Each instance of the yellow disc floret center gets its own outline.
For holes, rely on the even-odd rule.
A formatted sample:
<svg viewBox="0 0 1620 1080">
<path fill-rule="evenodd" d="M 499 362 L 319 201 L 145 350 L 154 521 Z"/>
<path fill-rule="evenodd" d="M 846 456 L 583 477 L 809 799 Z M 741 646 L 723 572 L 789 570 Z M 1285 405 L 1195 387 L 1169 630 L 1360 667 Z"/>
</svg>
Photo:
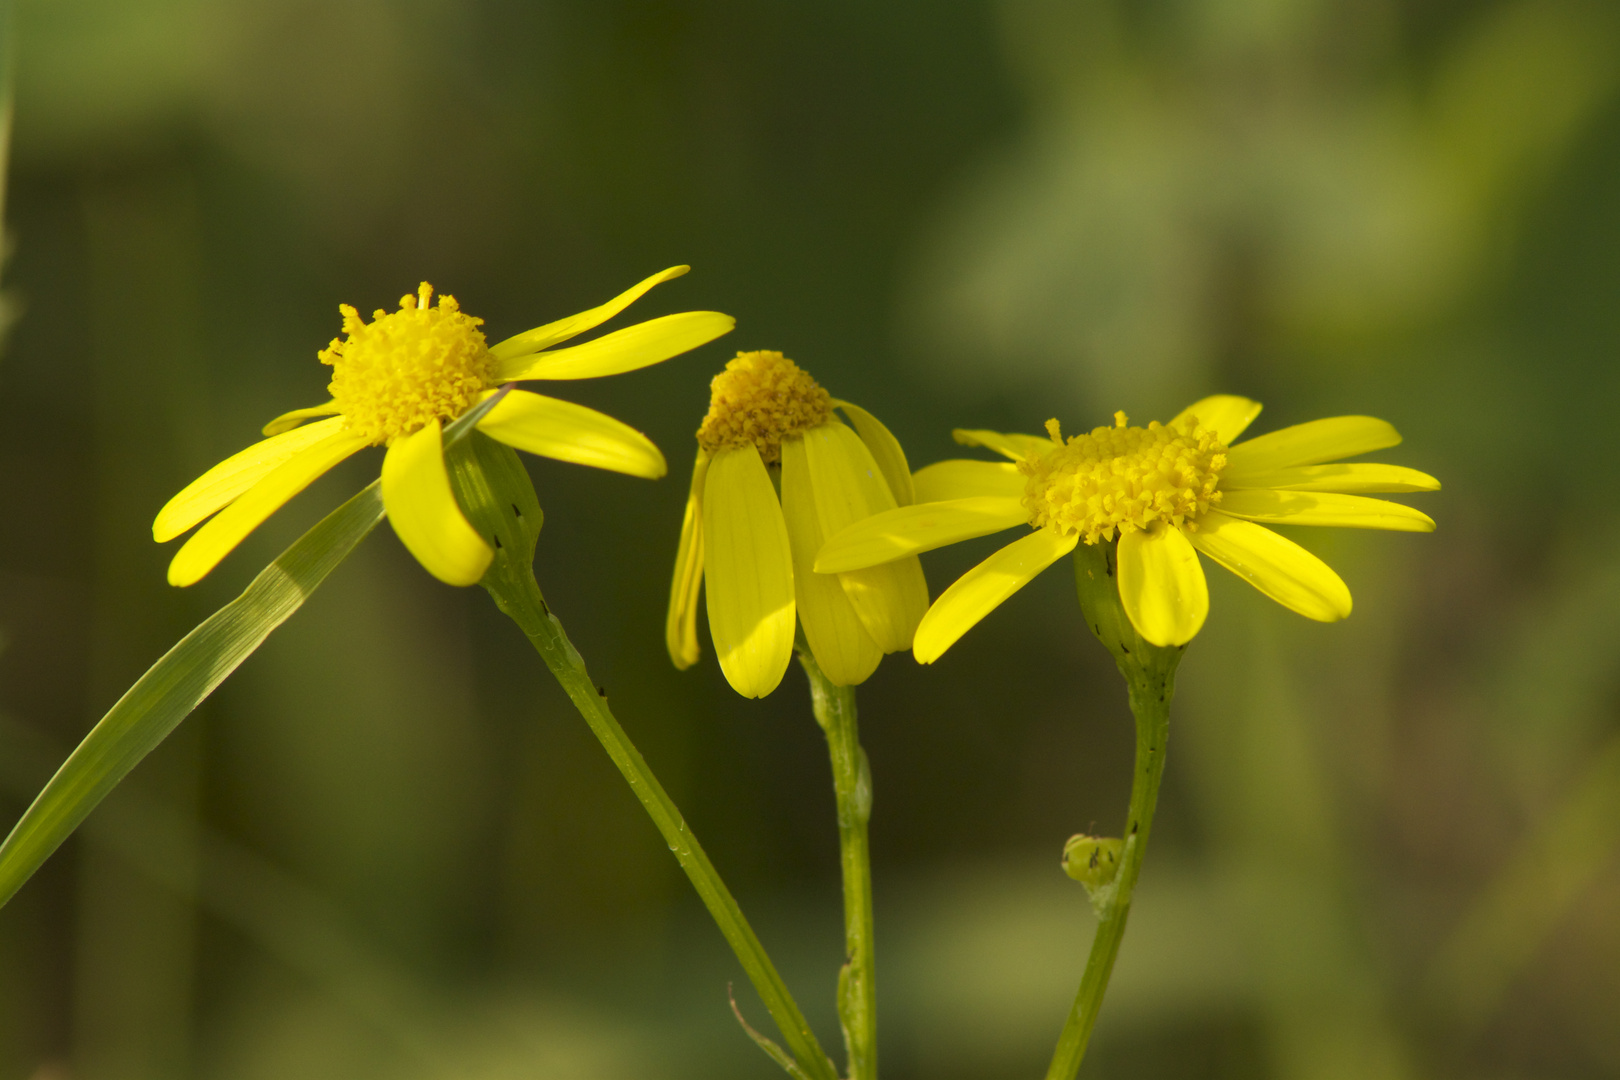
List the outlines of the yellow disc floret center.
<svg viewBox="0 0 1620 1080">
<path fill-rule="evenodd" d="M 817 382 L 779 351 L 740 352 L 711 383 L 711 405 L 696 435 L 700 446 L 709 453 L 753 443 L 767 465 L 780 460 L 782 440 L 826 422 L 832 414 L 831 397 Z"/>
<path fill-rule="evenodd" d="M 398 312 L 375 311 L 369 325 L 350 304 L 340 306 L 346 340 L 335 340 L 318 356 L 334 369 L 329 389 L 349 428 L 369 439 L 373 445 L 390 444 L 421 429 L 434 420 L 448 420 L 467 410 L 494 382 L 496 367 L 479 327 L 483 320 L 463 314 L 453 296 L 440 296 L 437 307 L 431 306 L 432 288 L 424 281 L 416 295 L 402 297 Z"/>
<path fill-rule="evenodd" d="M 1148 528 L 1157 521 L 1196 530 L 1197 518 L 1219 502 L 1218 475 L 1227 463 L 1227 448 L 1213 431 L 1199 426 L 1195 417 L 1168 426 L 1153 422 L 1145 428 L 1127 426 L 1125 413 L 1115 413 L 1115 425 L 1063 440 L 1055 418 L 1045 425 L 1055 444 L 1051 450 L 1020 462 L 1018 468 L 1028 478 L 1023 501 L 1034 527 L 1050 529 L 1063 536 L 1080 536 L 1086 544 L 1115 539 L 1117 534 Z"/>
</svg>

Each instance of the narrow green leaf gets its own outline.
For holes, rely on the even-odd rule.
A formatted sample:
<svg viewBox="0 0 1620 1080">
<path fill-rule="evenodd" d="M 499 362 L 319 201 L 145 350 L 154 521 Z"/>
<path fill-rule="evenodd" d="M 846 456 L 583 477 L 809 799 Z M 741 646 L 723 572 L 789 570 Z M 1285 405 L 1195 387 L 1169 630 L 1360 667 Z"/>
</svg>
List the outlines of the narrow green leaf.
<svg viewBox="0 0 1620 1080">
<path fill-rule="evenodd" d="M 744 1017 L 728 984 L 728 996 L 735 1018 L 752 1041 L 795 1080 L 811 1080 L 804 1070 L 782 1047 L 750 1025 Z"/>
<path fill-rule="evenodd" d="M 148 670 L 87 735 L 31 805 L 0 848 L 0 906 L 6 902 L 124 776 L 150 752 L 288 618 L 385 515 L 378 482 L 374 482 L 313 527 L 252 581 L 244 593 L 201 623 Z"/>
</svg>

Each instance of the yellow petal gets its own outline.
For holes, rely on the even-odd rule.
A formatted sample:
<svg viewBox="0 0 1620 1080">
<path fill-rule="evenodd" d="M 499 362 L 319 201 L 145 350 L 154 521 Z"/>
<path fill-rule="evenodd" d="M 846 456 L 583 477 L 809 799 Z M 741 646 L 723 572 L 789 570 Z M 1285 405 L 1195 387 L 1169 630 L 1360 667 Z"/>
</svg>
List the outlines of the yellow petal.
<svg viewBox="0 0 1620 1080">
<path fill-rule="evenodd" d="M 670 315 L 634 325 L 575 346 L 543 353 L 522 355 L 500 361 L 498 380 L 502 382 L 528 379 L 573 380 L 613 375 L 656 364 L 709 342 L 729 332 L 736 323 L 731 316 L 715 312 L 697 311 Z"/>
<path fill-rule="evenodd" d="M 330 401 L 318 406 L 294 410 L 280 415 L 265 425 L 261 433 L 266 436 L 274 436 L 292 430 L 302 424 L 304 420 L 316 417 L 337 415 L 340 411 L 335 401 Z"/>
<path fill-rule="evenodd" d="M 1046 529 L 1040 529 L 1004 547 L 966 573 L 936 600 L 918 627 L 913 648 L 915 658 L 921 663 L 932 663 L 973 626 L 1052 563 L 1072 551 L 1078 542 L 1078 537 L 1061 537 Z"/>
<path fill-rule="evenodd" d="M 317 416 L 338 416 L 337 402 L 327 402 L 326 405 L 312 405 L 307 408 L 297 408 L 289 413 L 284 413 L 265 425 L 261 432 L 267 436 L 278 436 L 284 431 L 292 431 L 293 427 Z"/>
<path fill-rule="evenodd" d="M 662 477 L 667 471 L 666 461 L 656 446 L 644 435 L 616 419 L 585 406 L 513 388 L 478 425 L 480 431 L 512 447 L 546 457 L 651 479 Z"/>
<path fill-rule="evenodd" d="M 421 430 L 394 443 L 387 452 L 381 472 L 381 488 L 388 519 L 403 544 L 432 575 L 447 584 L 461 586 L 477 584 L 493 559 L 493 549 L 467 520 L 454 497 L 444 460 L 440 422 L 435 420 Z"/>
<path fill-rule="evenodd" d="M 776 689 L 791 659 L 795 621 L 794 583 L 789 540 L 777 496 L 756 447 L 750 445 L 718 452 L 709 462 L 701 506 L 708 618 L 719 662 L 730 685 L 744 697 L 762 697 Z"/>
<path fill-rule="evenodd" d="M 835 399 L 834 404 L 848 416 L 879 467 L 897 505 L 906 506 L 916 501 L 910 469 L 902 447 L 893 434 L 871 413 L 849 402 Z"/>
<path fill-rule="evenodd" d="M 1410 507 L 1389 501 L 1354 495 L 1303 491 L 1278 491 L 1265 489 L 1223 491 L 1220 510 L 1229 515 L 1250 520 L 1281 524 L 1331 526 L 1417 532 L 1434 531 L 1435 523 L 1428 516 Z"/>
<path fill-rule="evenodd" d="M 802 435 L 815 504 L 823 535 L 831 536 L 855 522 L 896 507 L 894 500 L 867 448 L 851 429 L 834 419 L 809 430 Z M 927 587 L 919 562 L 912 556 L 840 574 L 840 582 L 869 634 L 886 653 L 910 648 L 917 624 L 928 607 Z"/>
<path fill-rule="evenodd" d="M 1324 562 L 1295 543 L 1262 526 L 1212 511 L 1199 518 L 1198 529 L 1188 535 L 1195 548 L 1284 606 L 1307 617 L 1326 623 L 1348 617 L 1352 609 L 1351 593 L 1340 577 Z"/>
<path fill-rule="evenodd" d="M 338 433 L 343 427 L 343 418 L 335 418 L 292 430 L 256 443 L 214 466 L 171 499 L 159 512 L 153 523 L 153 539 L 161 543 L 172 539 L 229 504 L 272 471 L 306 449 Z"/>
<path fill-rule="evenodd" d="M 1126 613 L 1139 634 L 1153 644 L 1166 647 L 1187 644 L 1202 627 L 1209 609 L 1207 583 L 1195 549 L 1180 528 L 1158 521 L 1148 530 L 1136 530 L 1119 536 L 1117 551 L 1119 595 Z"/>
<path fill-rule="evenodd" d="M 1253 472 L 1240 475 L 1241 483 L 1233 483 L 1224 474 L 1221 479 L 1222 489 L 1261 488 L 1284 490 L 1348 493 L 1435 491 L 1442 487 L 1437 479 L 1417 470 L 1393 465 L 1365 463 L 1353 464 L 1339 463 L 1274 469 L 1263 473 Z"/>
<path fill-rule="evenodd" d="M 1277 469 L 1334 461 L 1398 445 L 1402 439 L 1391 424 L 1383 420 L 1364 416 L 1343 416 L 1317 420 L 1272 432 L 1230 447 L 1227 467 L 1222 476 L 1222 483 L 1237 483 L 1248 475 Z"/>
<path fill-rule="evenodd" d="M 986 535 L 1028 522 L 1028 514 L 1019 500 L 1003 497 L 974 497 L 902 507 L 861 520 L 840 531 L 823 546 L 814 563 L 819 572 L 845 572 L 873 566 L 972 538 Z"/>
<path fill-rule="evenodd" d="M 489 349 L 495 357 L 502 360 L 543 350 L 595 327 L 616 315 L 657 285 L 684 275 L 690 270 L 689 266 L 682 265 L 669 268 L 644 280 L 606 303 L 580 313 L 538 327 L 504 340 Z"/>
<path fill-rule="evenodd" d="M 874 672 L 884 654 L 864 627 L 837 575 L 816 573 L 811 564 L 823 538 L 803 439 L 786 439 L 782 444 L 781 503 L 793 558 L 795 595 L 799 620 L 816 661 L 833 684 L 845 686 L 860 684 Z"/>
<path fill-rule="evenodd" d="M 1053 449 L 1057 445 L 1048 437 L 1014 433 L 1002 433 L 980 429 L 954 429 L 952 435 L 958 444 L 985 447 L 1016 461 L 1032 456 L 1037 457 Z"/>
<path fill-rule="evenodd" d="M 1176 416 L 1171 425 L 1177 424 L 1189 416 L 1195 416 L 1200 426 L 1214 430 L 1221 440 L 1229 444 L 1243 432 L 1261 412 L 1263 405 L 1250 399 L 1233 395 L 1214 395 L 1200 400 L 1189 406 Z"/>
<path fill-rule="evenodd" d="M 696 630 L 698 594 L 703 579 L 704 551 L 702 524 L 702 495 L 709 462 L 708 454 L 700 448 L 696 458 L 677 551 L 666 625 L 666 645 L 676 669 L 684 670 L 697 662 L 701 652 Z"/>
<path fill-rule="evenodd" d="M 915 500 L 918 504 L 979 496 L 995 496 L 1021 498 L 1027 482 L 1012 462 L 990 462 L 962 459 L 954 459 L 935 463 L 916 472 L 913 477 Z"/>
<path fill-rule="evenodd" d="M 348 432 L 339 431 L 304 448 L 263 476 L 260 480 L 195 533 L 177 552 L 169 567 L 168 579 L 171 585 L 189 586 L 202 578 L 260 524 L 295 495 L 333 467 L 368 444 L 366 439 Z"/>
</svg>

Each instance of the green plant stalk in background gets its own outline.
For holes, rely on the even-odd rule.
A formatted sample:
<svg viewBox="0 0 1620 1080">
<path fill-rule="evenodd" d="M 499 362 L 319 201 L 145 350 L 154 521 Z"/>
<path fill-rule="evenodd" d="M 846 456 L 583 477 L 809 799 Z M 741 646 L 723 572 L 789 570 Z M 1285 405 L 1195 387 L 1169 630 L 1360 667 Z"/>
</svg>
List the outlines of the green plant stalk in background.
<svg viewBox="0 0 1620 1080">
<path fill-rule="evenodd" d="M 518 624 L 607 752 L 663 836 L 748 975 L 780 1031 L 791 1055 L 748 1028 L 750 1036 L 790 1074 L 806 1080 L 837 1080 L 837 1072 L 735 900 L 677 808 L 612 713 L 605 694 L 591 680 L 583 660 L 544 600 L 531 566 L 543 516 L 526 470 L 510 448 L 476 433 L 447 456 L 457 497 L 476 529 L 493 540 L 495 557 L 481 582 L 501 610 Z"/>
<path fill-rule="evenodd" d="M 848 1057 L 849 1080 L 876 1080 L 876 1030 L 872 884 L 868 830 L 872 801 L 872 785 L 869 763 L 858 738 L 855 688 L 833 684 L 822 672 L 807 646 L 798 648 L 798 655 L 809 679 L 814 716 L 826 735 L 830 754 L 840 840 L 846 935 L 846 962 L 839 974 L 837 1001 Z"/>
<path fill-rule="evenodd" d="M 1112 655 L 1128 686 L 1129 702 L 1137 726 L 1134 775 L 1117 876 L 1092 890 L 1093 903 L 1099 921 L 1077 997 L 1062 1031 L 1046 1080 L 1073 1080 L 1078 1071 L 1100 1011 L 1128 919 L 1132 897 L 1151 830 L 1166 758 L 1170 703 L 1173 696 L 1175 672 L 1185 647 L 1159 647 L 1142 640 L 1130 622 L 1119 599 L 1112 543 L 1076 546 L 1074 555 L 1078 598 L 1089 627 Z"/>
</svg>

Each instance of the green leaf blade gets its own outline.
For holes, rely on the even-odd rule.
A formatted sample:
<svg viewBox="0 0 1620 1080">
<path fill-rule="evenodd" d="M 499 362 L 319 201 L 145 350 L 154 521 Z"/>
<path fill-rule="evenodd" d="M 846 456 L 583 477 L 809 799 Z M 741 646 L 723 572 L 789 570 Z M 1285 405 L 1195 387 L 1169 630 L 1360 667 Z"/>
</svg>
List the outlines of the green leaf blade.
<svg viewBox="0 0 1620 1080">
<path fill-rule="evenodd" d="M 0 906 L 4 905 L 124 776 L 153 750 L 290 616 L 385 516 L 378 482 L 374 482 L 309 530 L 254 579 L 242 594 L 198 625 L 151 667 L 99 721 L 36 798 L 0 847 Z"/>
</svg>

